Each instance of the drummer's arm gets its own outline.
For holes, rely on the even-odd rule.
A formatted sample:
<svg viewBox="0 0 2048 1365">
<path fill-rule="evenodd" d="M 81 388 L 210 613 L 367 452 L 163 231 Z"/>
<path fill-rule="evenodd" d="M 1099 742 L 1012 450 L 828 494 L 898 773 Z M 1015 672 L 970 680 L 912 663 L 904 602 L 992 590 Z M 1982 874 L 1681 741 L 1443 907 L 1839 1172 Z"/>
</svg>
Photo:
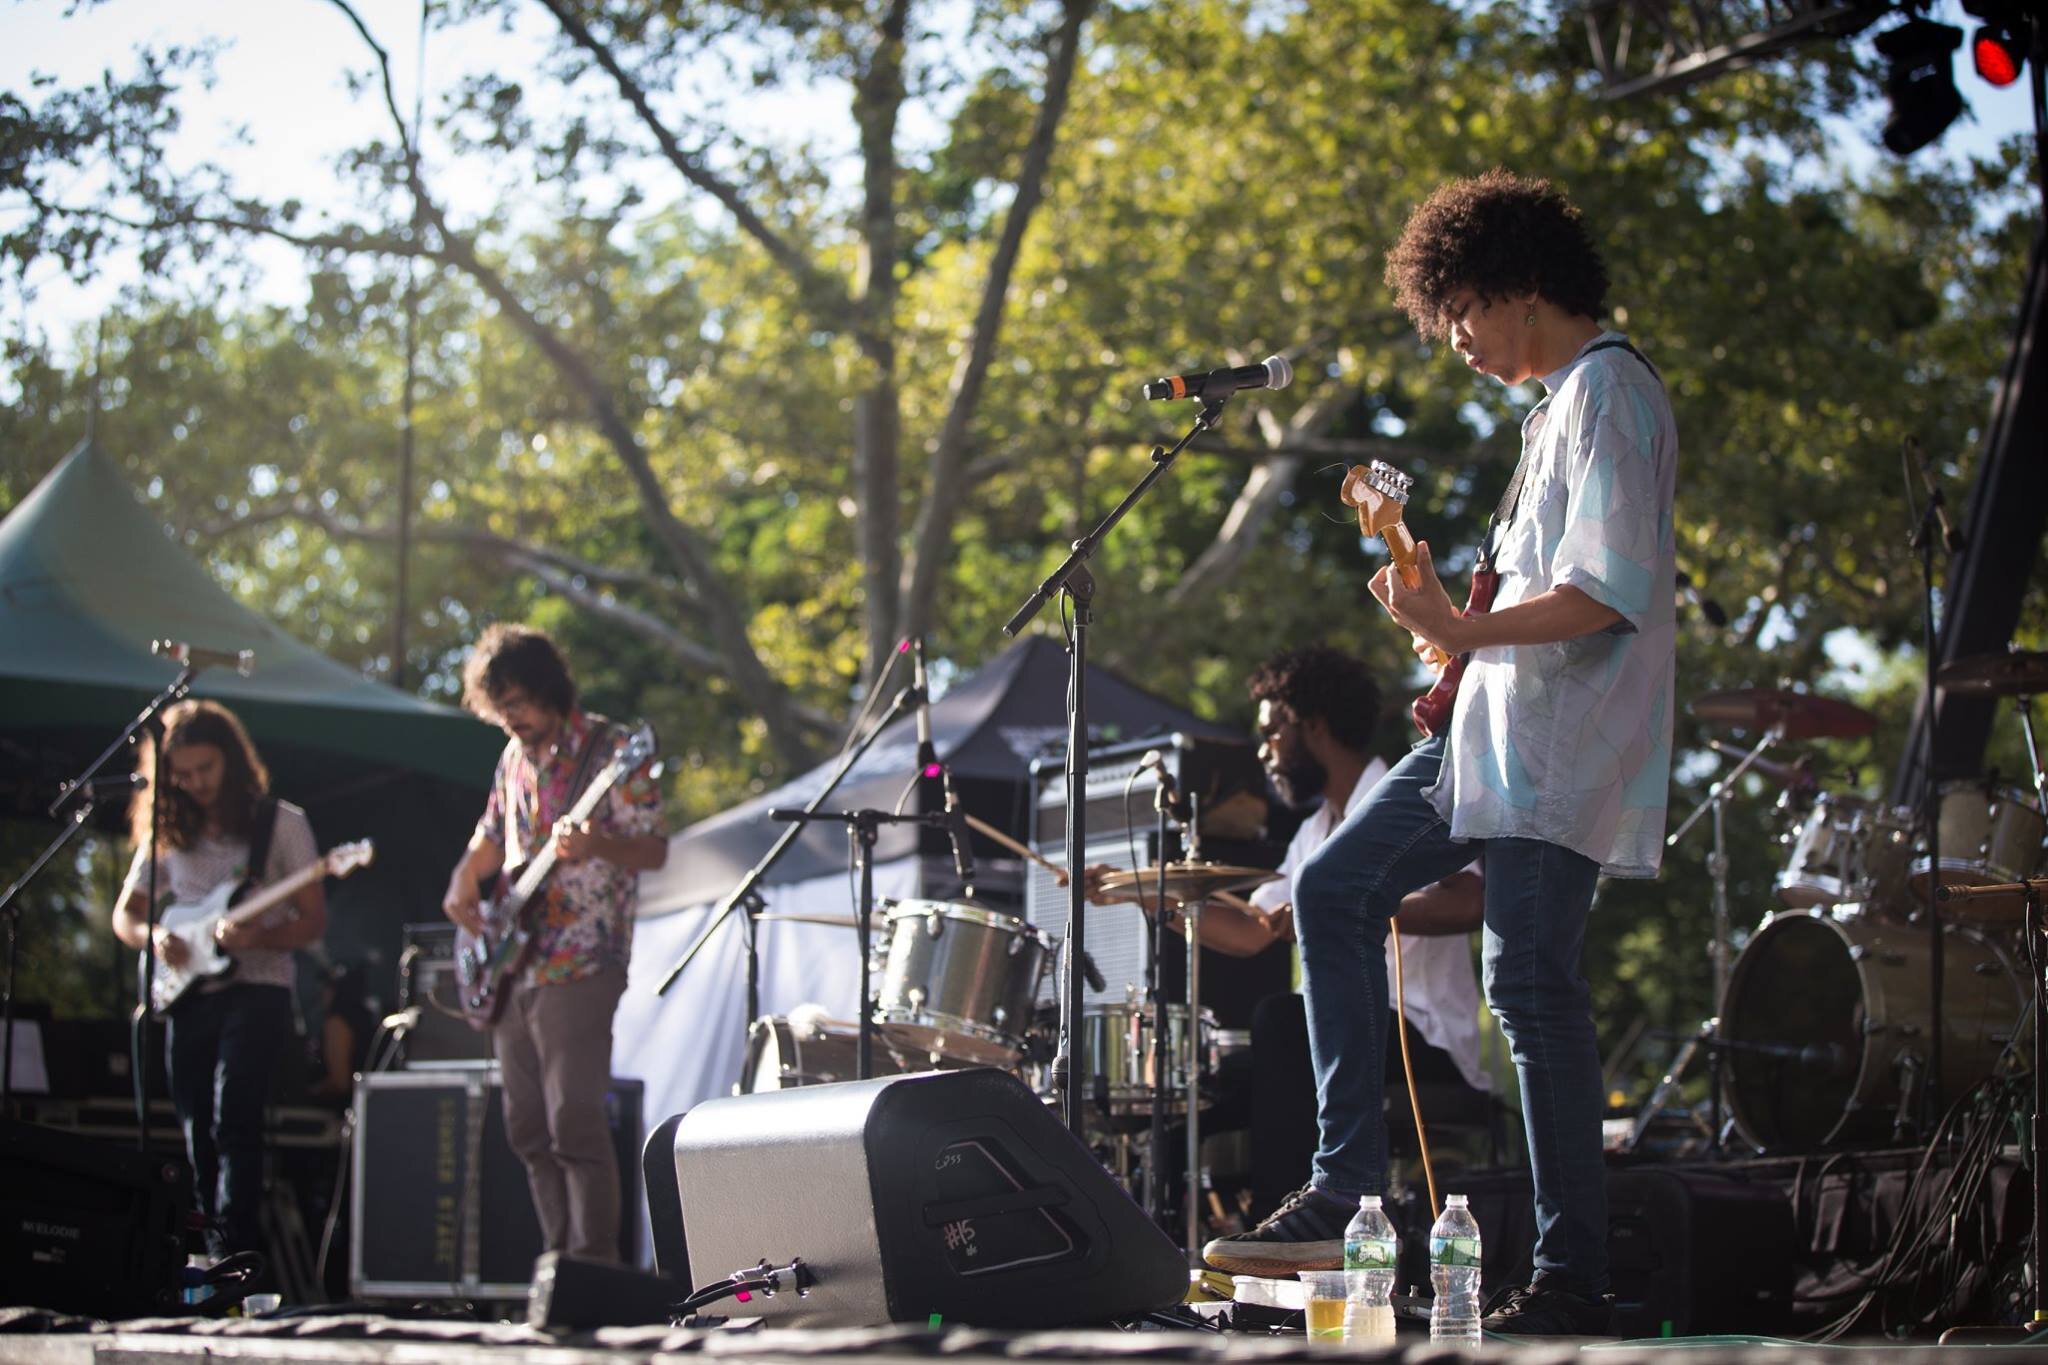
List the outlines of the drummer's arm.
<svg viewBox="0 0 2048 1365">
<path fill-rule="evenodd" d="M 1429 937 L 1467 934 L 1482 927 L 1484 905 L 1483 878 L 1470 870 L 1462 870 L 1442 880 L 1409 894 L 1402 900 L 1395 923 L 1398 932 L 1413 937 Z"/>
</svg>

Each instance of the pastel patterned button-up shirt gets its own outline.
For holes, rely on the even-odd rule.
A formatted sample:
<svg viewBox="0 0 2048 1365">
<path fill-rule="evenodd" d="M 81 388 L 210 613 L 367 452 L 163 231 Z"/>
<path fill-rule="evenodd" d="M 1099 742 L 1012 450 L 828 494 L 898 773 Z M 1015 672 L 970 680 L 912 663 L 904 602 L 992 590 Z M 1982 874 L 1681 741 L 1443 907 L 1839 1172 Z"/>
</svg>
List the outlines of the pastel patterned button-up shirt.
<svg viewBox="0 0 2048 1365">
<path fill-rule="evenodd" d="M 540 985 L 578 980 L 613 966 L 623 970 L 629 957 L 639 874 L 597 858 L 558 863 L 542 890 L 536 949 L 522 982 Z M 572 785 L 596 726 L 579 707 L 567 718 L 556 741 L 546 750 L 531 754 L 516 738 L 508 741 L 498 763 L 488 804 L 477 830 L 505 850 L 508 871 L 537 857 L 557 822 L 574 804 Z M 618 782 L 596 808 L 592 824 L 598 832 L 623 837 L 663 833 L 659 788 L 644 766 Z M 601 751 L 592 761 L 587 780 L 595 780 L 610 754 Z M 623 737 L 615 727 L 613 744 Z"/>
<path fill-rule="evenodd" d="M 1543 380 L 1547 396 L 1527 417 L 1522 434 L 1529 461 L 1518 506 L 1500 535 L 1494 561 L 1501 576 L 1493 610 L 1568 584 L 1621 614 L 1625 621 L 1606 631 L 1552 644 L 1487 648 L 1473 652 L 1450 722 L 1446 766 L 1432 797 L 1456 839 L 1519 837 L 1554 842 L 1595 860 L 1608 876 L 1649 877 L 1660 867 L 1671 761 L 1675 645 L 1673 509 L 1678 442 L 1669 404 L 1660 382 L 1636 355 L 1617 347 L 1588 352 L 1621 334 L 1608 331 Z"/>
</svg>

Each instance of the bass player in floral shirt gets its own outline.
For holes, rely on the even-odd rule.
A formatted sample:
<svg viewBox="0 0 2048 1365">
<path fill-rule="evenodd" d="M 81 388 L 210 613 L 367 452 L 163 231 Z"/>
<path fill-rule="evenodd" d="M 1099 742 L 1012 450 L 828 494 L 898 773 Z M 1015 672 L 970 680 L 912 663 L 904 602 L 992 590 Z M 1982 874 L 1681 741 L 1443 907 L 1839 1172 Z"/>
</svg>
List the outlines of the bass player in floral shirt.
<svg viewBox="0 0 2048 1365">
<path fill-rule="evenodd" d="M 464 705 L 508 733 L 483 816 L 451 878 L 442 909 L 453 922 L 478 933 L 482 883 L 505 868 L 529 863 L 552 839 L 559 862 L 542 890 L 535 951 L 492 1030 L 501 1075 L 508 1142 L 524 1162 L 547 1249 L 599 1261 L 617 1261 L 621 1186 L 603 1102 L 610 1074 L 612 1018 L 625 985 L 639 874 L 663 867 L 667 853 L 658 788 L 645 767 L 616 784 L 590 819 L 577 824 L 562 818 L 623 737 L 609 723 L 582 710 L 566 663 L 550 638 L 537 629 L 499 624 L 487 628 L 464 665 Z"/>
</svg>

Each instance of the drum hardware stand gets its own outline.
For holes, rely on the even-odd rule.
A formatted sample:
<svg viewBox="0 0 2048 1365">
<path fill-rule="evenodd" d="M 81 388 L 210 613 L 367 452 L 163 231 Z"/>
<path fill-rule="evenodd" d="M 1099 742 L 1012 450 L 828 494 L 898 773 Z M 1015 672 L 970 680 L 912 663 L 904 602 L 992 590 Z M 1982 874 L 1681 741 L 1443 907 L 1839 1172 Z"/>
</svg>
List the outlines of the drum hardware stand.
<svg viewBox="0 0 2048 1365">
<path fill-rule="evenodd" d="M 1939 640 L 1935 618 L 1933 567 L 1937 536 L 1952 558 L 1962 547 L 1962 537 L 1949 522 L 1942 490 L 1927 474 L 1916 438 L 1909 435 L 1902 443 L 1902 461 L 1907 507 L 1913 513 L 1914 529 L 1910 542 L 1921 568 L 1925 675 L 1919 772 L 1919 825 L 1926 830 L 1929 866 L 1925 904 L 1929 950 L 1929 1043 L 1921 1112 L 1924 1128 L 1931 1130 L 1939 1119 L 1943 1070 L 1944 926 L 1938 908 L 1942 854 L 1940 839 L 1940 801 L 1936 770 Z M 1913 480 L 1916 470 L 1928 497 L 1915 508 Z"/>
<path fill-rule="evenodd" d="M 800 818 L 785 831 L 719 906 L 710 921 L 657 985 L 655 994 L 665 995 L 734 910 L 743 912 L 747 965 L 746 1018 L 742 1036 L 760 1014 L 757 917 L 766 906 L 759 889 L 768 871 L 802 834 L 806 826 Z M 919 690 L 913 685 L 900 690 L 886 713 L 847 754 L 799 816 L 815 814 L 891 723 L 921 701 Z M 861 945 L 864 963 L 868 945 L 864 939 Z M 864 1026 L 862 1035 L 864 1054 L 867 1036 Z"/>
<path fill-rule="evenodd" d="M 1201 411 L 1190 428 L 1171 448 L 1153 447 L 1150 469 L 1098 525 L 1073 543 L 1069 555 L 1029 596 L 1003 627 L 1005 634 L 1015 638 L 1055 595 L 1065 595 L 1073 610 L 1069 644 L 1069 731 L 1066 770 L 1067 860 L 1073 868 L 1086 852 L 1088 741 L 1086 710 L 1086 640 L 1093 622 L 1094 578 L 1085 566 L 1099 545 L 1197 436 L 1214 428 L 1229 395 L 1202 396 Z M 1086 896 L 1083 877 L 1069 877 L 1069 920 L 1063 951 L 1067 959 L 1056 1052 L 1048 1070 L 1070 1131 L 1085 1142 L 1085 1061 L 1075 1043 L 1083 1012 L 1082 979 L 1079 968 L 1085 947 Z"/>
<path fill-rule="evenodd" d="M 1722 1148 L 1725 1089 L 1725 1064 L 1719 1037 L 1720 1018 L 1725 1007 L 1729 977 L 1730 913 L 1727 888 L 1730 863 L 1726 850 L 1724 809 L 1735 782 L 1751 769 L 1773 745 L 1784 741 L 1787 732 L 1783 723 L 1772 725 L 1731 771 L 1721 777 L 1675 831 L 1666 840 L 1666 847 L 1675 847 L 1706 812 L 1712 812 L 1712 850 L 1707 859 L 1712 889 L 1713 935 L 1711 945 L 1713 1015 L 1701 1025 L 1701 1033 L 1683 1047 L 1670 1070 L 1638 1117 L 1627 1148 L 1634 1151 L 1664 1097 L 1683 1075 L 1695 1050 L 1704 1041 L 1711 1049 L 1710 1109 L 1712 1126 L 1711 1143 L 1716 1151 Z"/>
<path fill-rule="evenodd" d="M 873 954 L 869 947 L 874 903 L 873 856 L 883 824 L 916 825 L 943 830 L 949 827 L 947 811 L 900 814 L 881 810 L 821 811 L 814 805 L 806 808 L 772 808 L 768 814 L 771 820 L 791 823 L 791 832 L 799 832 L 811 821 L 846 824 L 851 856 L 859 877 L 859 898 L 857 907 L 858 935 L 861 948 L 858 992 L 859 1008 L 856 1079 L 867 1080 L 873 1077 L 874 1000 L 871 985 Z"/>
</svg>

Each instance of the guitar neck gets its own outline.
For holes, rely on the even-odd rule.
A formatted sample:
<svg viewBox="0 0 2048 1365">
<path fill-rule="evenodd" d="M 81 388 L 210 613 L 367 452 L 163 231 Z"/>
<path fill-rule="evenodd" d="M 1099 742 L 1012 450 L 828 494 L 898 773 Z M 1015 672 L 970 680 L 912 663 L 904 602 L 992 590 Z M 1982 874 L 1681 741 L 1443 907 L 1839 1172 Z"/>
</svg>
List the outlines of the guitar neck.
<svg viewBox="0 0 2048 1365">
<path fill-rule="evenodd" d="M 549 836 L 538 855 L 524 867 L 507 898 L 510 908 L 516 909 L 523 906 L 533 895 L 551 872 L 557 861 L 554 840 Z M 615 758 L 589 785 L 563 818 L 576 824 L 587 820 L 624 772 L 624 766 Z"/>
<path fill-rule="evenodd" d="M 1397 520 L 1384 528 L 1380 534 L 1397 569 L 1402 573 L 1404 581 L 1412 587 L 1418 582 L 1417 547 L 1415 539 L 1403 522 Z"/>
<path fill-rule="evenodd" d="M 327 859 L 321 858 L 303 868 L 263 888 L 235 906 L 224 918 L 227 922 L 238 924 L 256 918 L 311 884 L 328 876 Z"/>
</svg>

